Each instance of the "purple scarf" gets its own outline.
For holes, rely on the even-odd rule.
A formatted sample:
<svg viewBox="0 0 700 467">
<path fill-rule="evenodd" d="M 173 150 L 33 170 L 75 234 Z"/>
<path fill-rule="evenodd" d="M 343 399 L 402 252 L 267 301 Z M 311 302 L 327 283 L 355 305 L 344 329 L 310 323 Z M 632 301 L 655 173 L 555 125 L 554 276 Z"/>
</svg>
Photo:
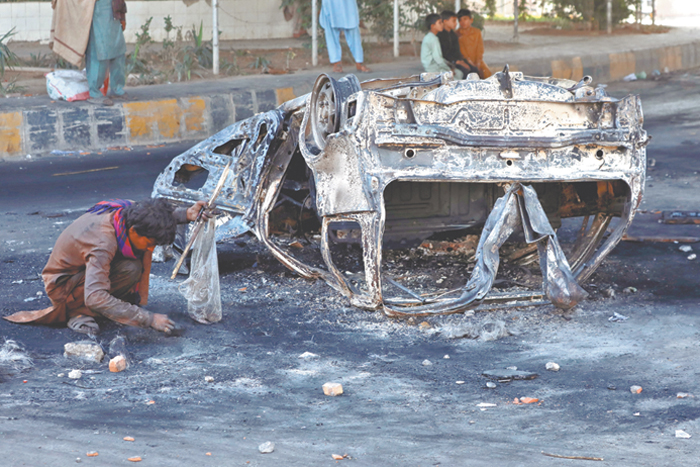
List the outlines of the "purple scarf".
<svg viewBox="0 0 700 467">
<path fill-rule="evenodd" d="M 107 201 L 101 201 L 86 212 L 97 214 L 114 213 L 112 220 L 115 231 L 120 253 L 126 258 L 137 259 L 137 257 L 134 253 L 128 238 L 128 232 L 125 227 L 122 215 L 122 210 L 134 203 L 129 200 L 114 199 Z"/>
</svg>

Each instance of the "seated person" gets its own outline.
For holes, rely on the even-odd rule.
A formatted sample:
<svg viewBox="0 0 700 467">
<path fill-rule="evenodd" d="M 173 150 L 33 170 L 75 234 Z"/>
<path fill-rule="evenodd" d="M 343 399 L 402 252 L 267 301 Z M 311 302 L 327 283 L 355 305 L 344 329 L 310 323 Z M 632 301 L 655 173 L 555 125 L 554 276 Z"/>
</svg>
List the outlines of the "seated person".
<svg viewBox="0 0 700 467">
<path fill-rule="evenodd" d="M 458 31 L 459 39 L 459 45 L 461 54 L 469 63 L 477 68 L 479 75 L 482 79 L 486 79 L 493 74 L 483 59 L 484 48 L 482 36 L 480 30 L 472 26 L 473 20 L 472 13 L 467 9 L 460 9 L 457 15 L 459 20 L 460 27 Z"/>
<path fill-rule="evenodd" d="M 137 203 L 126 200 L 113 200 L 97 203 L 61 233 L 42 272 L 46 293 L 53 305 L 42 310 L 18 312 L 3 318 L 14 323 L 52 324 L 66 324 L 75 331 L 88 334 L 98 334 L 99 327 L 94 318 L 100 316 L 127 325 L 149 328 L 168 333 L 176 326 L 165 314 L 152 313 L 143 308 L 148 302 L 149 277 L 152 253 L 155 246 L 173 243 L 177 224 L 195 220 L 206 202 L 201 200 L 188 208 L 173 209 L 164 199 L 150 199 Z M 212 216 L 207 210 L 202 215 L 207 219 Z"/>
<path fill-rule="evenodd" d="M 458 69 L 462 72 L 465 77 L 470 73 L 479 73 L 476 66 L 468 63 L 462 55 L 460 51 L 459 38 L 455 30 L 457 26 L 457 15 L 451 11 L 446 10 L 441 13 L 441 17 L 443 21 L 443 30 L 437 34 L 440 42 L 443 58 L 454 65 Z"/>
<path fill-rule="evenodd" d="M 455 79 L 462 79 L 465 75 L 458 69 L 453 70 L 453 66 L 443 58 L 439 39 L 436 34 L 443 30 L 443 21 L 439 14 L 431 14 L 426 16 L 425 22 L 428 32 L 423 39 L 421 47 L 421 61 L 426 72 L 443 72 L 454 71 Z"/>
</svg>

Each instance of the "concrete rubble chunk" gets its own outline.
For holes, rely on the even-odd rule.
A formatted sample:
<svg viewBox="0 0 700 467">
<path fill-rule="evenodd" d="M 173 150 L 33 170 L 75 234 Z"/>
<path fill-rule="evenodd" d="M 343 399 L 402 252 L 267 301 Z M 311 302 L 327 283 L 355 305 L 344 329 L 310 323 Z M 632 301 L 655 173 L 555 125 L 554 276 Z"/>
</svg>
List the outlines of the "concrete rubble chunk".
<svg viewBox="0 0 700 467">
<path fill-rule="evenodd" d="M 109 368 L 110 372 L 119 372 L 124 371 L 127 367 L 127 362 L 126 358 L 122 355 L 118 355 L 110 360 L 109 364 Z"/>
<path fill-rule="evenodd" d="M 560 370 L 560 365 L 554 362 L 549 362 L 545 364 L 545 369 L 549 371 L 553 371 L 555 372 Z"/>
<path fill-rule="evenodd" d="M 529 380 L 534 379 L 539 375 L 536 373 L 519 370 L 499 369 L 494 370 L 488 370 L 483 372 L 482 375 L 487 377 L 491 379 L 500 380 Z"/>
<path fill-rule="evenodd" d="M 322 386 L 324 394 L 328 396 L 337 396 L 343 394 L 343 389 L 342 384 L 338 383 L 328 382 Z"/>
<path fill-rule="evenodd" d="M 97 362 L 98 363 L 102 361 L 104 357 L 104 352 L 98 344 L 90 341 L 82 341 L 78 342 L 66 343 L 64 346 L 64 357 L 76 357 Z"/>
<path fill-rule="evenodd" d="M 275 448 L 275 444 L 273 442 L 269 441 L 258 446 L 258 449 L 260 453 L 265 454 L 274 452 Z"/>
</svg>

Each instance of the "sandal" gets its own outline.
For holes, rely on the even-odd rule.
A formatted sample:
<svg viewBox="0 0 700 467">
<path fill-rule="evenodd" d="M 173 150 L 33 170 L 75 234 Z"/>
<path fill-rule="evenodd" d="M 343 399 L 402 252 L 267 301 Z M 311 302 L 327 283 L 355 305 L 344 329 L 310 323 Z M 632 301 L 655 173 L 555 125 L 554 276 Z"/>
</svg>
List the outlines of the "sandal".
<svg viewBox="0 0 700 467">
<path fill-rule="evenodd" d="M 341 73 L 344 71 L 340 62 L 337 62 L 333 64 L 333 68 L 332 71 L 336 73 Z"/>
<path fill-rule="evenodd" d="M 99 326 L 93 317 L 88 316 L 84 315 L 78 315 L 73 317 L 67 322 L 67 326 L 74 331 L 80 333 L 91 335 L 98 334 L 100 330 Z"/>
<path fill-rule="evenodd" d="M 356 63 L 356 67 L 358 71 L 365 73 L 368 73 L 372 71 L 362 63 Z"/>
</svg>

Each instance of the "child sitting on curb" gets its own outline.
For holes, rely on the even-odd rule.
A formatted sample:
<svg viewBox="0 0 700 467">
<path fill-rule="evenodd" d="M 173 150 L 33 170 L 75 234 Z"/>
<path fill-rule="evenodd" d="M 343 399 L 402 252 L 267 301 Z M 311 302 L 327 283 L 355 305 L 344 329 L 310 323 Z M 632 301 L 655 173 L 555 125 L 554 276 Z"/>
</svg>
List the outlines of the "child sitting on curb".
<svg viewBox="0 0 700 467">
<path fill-rule="evenodd" d="M 440 15 L 436 14 L 431 14 L 426 16 L 425 22 L 428 32 L 423 39 L 421 47 L 421 61 L 426 72 L 442 72 L 453 71 L 456 79 L 461 79 L 464 77 L 462 72 L 458 69 L 453 69 L 447 61 L 443 58 L 440 43 L 437 34 L 443 30 L 443 21 Z"/>
</svg>

